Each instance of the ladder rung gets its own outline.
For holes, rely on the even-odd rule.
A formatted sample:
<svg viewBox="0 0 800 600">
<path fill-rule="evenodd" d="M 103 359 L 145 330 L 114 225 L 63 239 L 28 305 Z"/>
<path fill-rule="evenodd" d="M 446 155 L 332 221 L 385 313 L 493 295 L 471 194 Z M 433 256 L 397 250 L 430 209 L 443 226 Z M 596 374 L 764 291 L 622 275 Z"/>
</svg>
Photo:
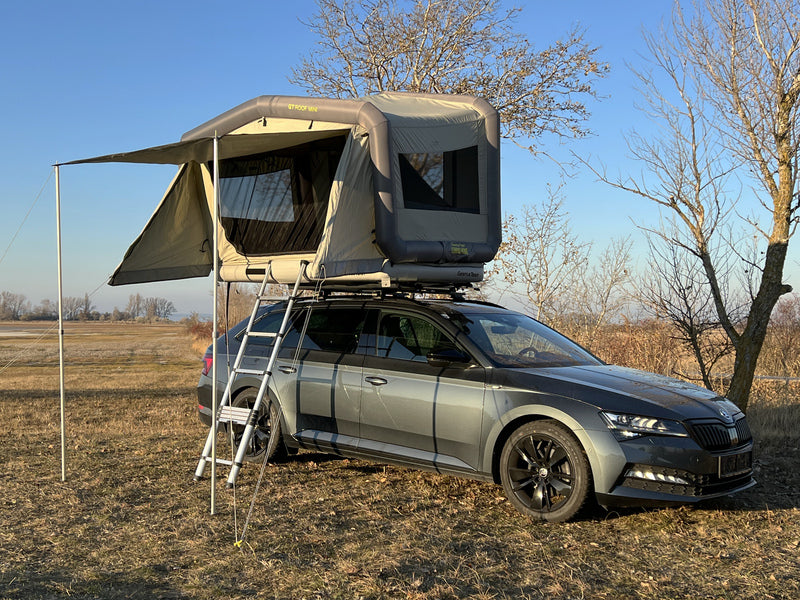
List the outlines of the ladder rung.
<svg viewBox="0 0 800 600">
<path fill-rule="evenodd" d="M 293 298 L 292 296 L 278 296 L 266 295 L 262 295 L 257 297 L 260 302 L 285 302 Z"/>
<path fill-rule="evenodd" d="M 224 406 L 219 409 L 218 416 L 218 422 L 233 423 L 242 425 L 246 425 L 248 421 L 251 412 L 249 408 L 241 407 Z"/>
<path fill-rule="evenodd" d="M 233 465 L 233 461 L 225 459 L 217 458 L 216 461 L 217 464 L 225 465 L 229 466 Z"/>
<path fill-rule="evenodd" d="M 260 376 L 264 376 L 267 372 L 263 370 L 254 369 L 238 368 L 234 369 L 234 373 L 238 374 L 242 374 Z"/>
<path fill-rule="evenodd" d="M 245 334 L 250 337 L 263 338 L 276 338 L 278 334 L 275 332 L 268 332 L 250 331 Z"/>
</svg>

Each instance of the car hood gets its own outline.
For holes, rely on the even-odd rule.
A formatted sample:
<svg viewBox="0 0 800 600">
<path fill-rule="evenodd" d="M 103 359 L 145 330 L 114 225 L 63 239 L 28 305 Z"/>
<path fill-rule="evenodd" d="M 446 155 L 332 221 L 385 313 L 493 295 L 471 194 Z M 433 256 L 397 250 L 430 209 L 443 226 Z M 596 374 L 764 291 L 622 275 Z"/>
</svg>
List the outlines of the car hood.
<svg viewBox="0 0 800 600">
<path fill-rule="evenodd" d="M 594 365 L 523 369 L 503 369 L 498 381 L 500 385 L 526 389 L 571 398 L 593 405 L 602 410 L 646 414 L 650 416 L 681 419 L 714 418 L 729 421 L 739 412 L 734 405 L 711 391 L 693 384 L 657 374 L 624 367 L 605 365 Z"/>
</svg>

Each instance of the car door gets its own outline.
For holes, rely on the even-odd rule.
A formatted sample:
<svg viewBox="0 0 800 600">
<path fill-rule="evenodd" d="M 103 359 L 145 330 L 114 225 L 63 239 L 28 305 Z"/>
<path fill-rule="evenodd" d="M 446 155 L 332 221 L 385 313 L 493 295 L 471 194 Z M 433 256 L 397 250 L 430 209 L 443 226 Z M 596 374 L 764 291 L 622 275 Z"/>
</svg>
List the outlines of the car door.
<svg viewBox="0 0 800 600">
<path fill-rule="evenodd" d="M 293 436 L 307 444 L 325 449 L 356 446 L 358 435 L 363 355 L 355 353 L 366 314 L 359 306 L 332 306 L 319 303 L 299 312 L 293 322 L 293 334 L 287 337 L 286 347 L 280 354 L 276 369 L 281 375 L 277 389 L 282 401 L 294 415 Z"/>
<path fill-rule="evenodd" d="M 366 312 L 360 307 L 332 307 L 326 303 L 298 309 L 293 315 L 272 374 L 270 389 L 279 398 L 288 432 L 306 443 L 326 449 L 336 446 L 355 446 L 358 434 L 358 416 L 360 405 L 362 364 L 364 356 L 355 353 Z M 263 368 L 273 344 L 273 338 L 252 338 L 248 347 L 248 352 L 243 364 L 244 368 Z M 277 333 L 284 311 L 276 311 L 266 315 L 255 324 L 254 331 Z"/>
<path fill-rule="evenodd" d="M 360 425 L 359 451 L 376 456 L 395 457 L 416 465 L 459 471 L 471 471 L 477 467 L 485 384 L 485 370 L 467 356 L 466 360 L 446 366 L 429 364 L 427 356 L 430 352 L 453 351 L 464 355 L 464 350 L 429 316 L 402 310 L 380 309 L 372 313 L 360 349 L 364 354 Z"/>
</svg>

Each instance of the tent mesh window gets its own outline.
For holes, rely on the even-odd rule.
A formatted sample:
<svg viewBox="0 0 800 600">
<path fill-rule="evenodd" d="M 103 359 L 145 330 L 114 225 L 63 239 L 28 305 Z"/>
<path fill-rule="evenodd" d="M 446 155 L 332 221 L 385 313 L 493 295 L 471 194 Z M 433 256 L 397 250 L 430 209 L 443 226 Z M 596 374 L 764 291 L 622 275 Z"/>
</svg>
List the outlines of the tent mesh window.
<svg viewBox="0 0 800 600">
<path fill-rule="evenodd" d="M 220 209 L 221 221 L 226 237 L 239 253 L 246 256 L 260 256 L 272 254 L 315 252 L 322 236 L 330 191 L 345 141 L 344 136 L 257 155 L 227 159 L 220 162 Z"/>
<path fill-rule="evenodd" d="M 411 209 L 444 210 L 477 214 L 480 210 L 478 191 L 479 187 L 478 174 L 478 150 L 476 146 L 442 153 L 399 154 L 399 160 L 403 192 L 404 206 Z"/>
</svg>

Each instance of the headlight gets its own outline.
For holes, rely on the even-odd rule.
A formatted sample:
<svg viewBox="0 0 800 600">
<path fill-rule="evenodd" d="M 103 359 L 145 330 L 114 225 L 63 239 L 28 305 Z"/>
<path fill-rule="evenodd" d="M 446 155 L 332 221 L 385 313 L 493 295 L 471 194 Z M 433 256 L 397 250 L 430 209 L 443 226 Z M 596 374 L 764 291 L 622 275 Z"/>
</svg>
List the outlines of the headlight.
<svg viewBox="0 0 800 600">
<path fill-rule="evenodd" d="M 683 437 L 688 437 L 688 433 L 682 424 L 676 421 L 645 416 L 637 415 L 613 413 L 604 411 L 600 413 L 609 428 L 623 438 L 631 438 L 643 435 L 661 435 Z"/>
</svg>

